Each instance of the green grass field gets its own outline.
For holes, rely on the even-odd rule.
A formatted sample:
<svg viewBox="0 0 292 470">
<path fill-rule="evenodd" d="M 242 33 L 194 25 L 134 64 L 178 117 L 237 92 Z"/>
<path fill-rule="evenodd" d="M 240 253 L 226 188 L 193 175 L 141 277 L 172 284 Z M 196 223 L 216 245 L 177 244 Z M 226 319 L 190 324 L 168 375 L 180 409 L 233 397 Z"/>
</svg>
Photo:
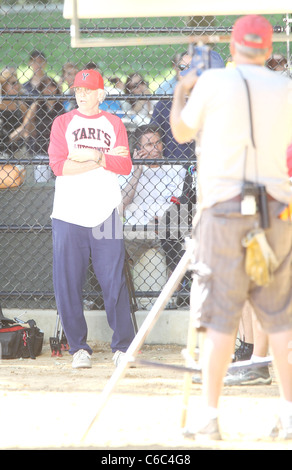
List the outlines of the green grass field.
<svg viewBox="0 0 292 470">
<path fill-rule="evenodd" d="M 1 34 L 0 63 L 1 68 L 10 64 L 19 67 L 21 81 L 25 81 L 26 77 L 21 76 L 23 72 L 27 76 L 27 66 L 29 53 L 34 49 L 42 50 L 46 54 L 48 61 L 48 71 L 52 76 L 60 75 L 62 65 L 69 60 L 81 67 L 90 61 L 97 63 L 106 76 L 116 74 L 123 77 L 135 70 L 140 71 L 148 81 L 155 77 L 159 80 L 159 75 L 167 75 L 171 72 L 170 60 L 176 51 L 184 50 L 184 45 L 176 48 L 165 46 L 157 47 L 99 48 L 73 49 L 70 44 L 70 33 L 52 33 L 26 32 L 32 28 L 70 28 L 70 22 L 62 17 L 62 11 L 48 11 L 44 10 L 43 14 L 33 10 L 16 12 L 12 10 L 4 15 L 0 15 L 0 28 L 7 28 L 6 32 Z M 127 26 L 119 24 L 119 20 L 103 20 L 100 24 L 89 21 L 83 21 L 82 27 L 93 28 L 98 26 L 103 28 L 108 27 Z M 142 23 L 146 26 L 156 26 L 161 27 L 166 25 L 184 27 L 184 21 L 176 19 L 176 23 L 171 19 L 163 19 L 163 22 L 155 22 L 152 18 L 151 24 Z M 131 27 L 141 27 L 141 21 L 131 21 Z M 8 28 L 17 28 L 17 33 L 8 30 Z"/>
<path fill-rule="evenodd" d="M 3 10 L 0 4 L 0 26 L 2 33 L 0 37 L 1 44 L 0 51 L 0 68 L 10 65 L 18 66 L 20 72 L 19 76 L 21 81 L 26 81 L 30 74 L 27 68 L 29 53 L 34 49 L 39 49 L 46 54 L 48 62 L 48 73 L 52 76 L 60 76 L 61 68 L 64 63 L 70 61 L 76 63 L 80 68 L 90 61 L 97 63 L 105 76 L 117 75 L 124 79 L 130 72 L 139 71 L 150 84 L 150 88 L 154 90 L 165 77 L 170 78 L 172 73 L 171 66 L 171 59 L 176 52 L 180 52 L 186 49 L 185 45 L 171 46 L 140 46 L 105 48 L 87 48 L 73 49 L 70 44 L 70 37 L 69 32 L 64 33 L 48 32 L 56 28 L 70 28 L 70 21 L 63 18 L 62 13 L 62 8 L 51 5 L 47 8 L 36 4 L 29 6 L 26 1 L 24 9 L 14 8 Z M 167 27 L 184 28 L 187 23 L 187 18 L 153 18 L 131 19 L 85 20 L 80 21 L 80 27 L 93 28 L 121 27 L 123 28 L 154 27 L 158 28 Z M 215 25 L 228 27 L 232 26 L 235 17 L 229 16 L 227 17 L 216 17 Z M 226 61 L 230 53 L 228 44 L 222 44 L 215 47 Z M 273 25 L 284 25 L 283 20 L 284 15 L 274 15 L 270 18 Z M 286 53 L 286 44 L 276 44 L 276 50 Z M 37 28 L 46 29 L 45 33 L 37 30 Z M 87 33 L 85 37 L 91 37 Z"/>
</svg>

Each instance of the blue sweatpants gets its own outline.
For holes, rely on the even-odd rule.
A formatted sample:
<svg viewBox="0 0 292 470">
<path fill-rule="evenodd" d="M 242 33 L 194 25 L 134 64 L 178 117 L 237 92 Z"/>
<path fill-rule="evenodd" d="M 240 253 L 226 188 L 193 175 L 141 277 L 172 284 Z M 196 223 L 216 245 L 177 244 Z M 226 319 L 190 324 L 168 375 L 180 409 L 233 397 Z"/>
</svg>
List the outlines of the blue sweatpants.
<svg viewBox="0 0 292 470">
<path fill-rule="evenodd" d="M 53 246 L 53 279 L 56 303 L 62 326 L 70 347 L 69 353 L 73 354 L 80 349 L 86 349 L 91 355 L 92 351 L 87 342 L 87 326 L 84 314 L 82 293 L 87 274 L 90 254 L 94 271 L 102 290 L 108 323 L 113 332 L 111 345 L 112 351 L 126 351 L 134 337 L 134 330 L 130 310 L 129 296 L 124 273 L 125 251 L 121 223 L 115 210 L 112 215 L 102 224 L 92 229 L 69 223 L 56 219 L 52 220 Z"/>
</svg>

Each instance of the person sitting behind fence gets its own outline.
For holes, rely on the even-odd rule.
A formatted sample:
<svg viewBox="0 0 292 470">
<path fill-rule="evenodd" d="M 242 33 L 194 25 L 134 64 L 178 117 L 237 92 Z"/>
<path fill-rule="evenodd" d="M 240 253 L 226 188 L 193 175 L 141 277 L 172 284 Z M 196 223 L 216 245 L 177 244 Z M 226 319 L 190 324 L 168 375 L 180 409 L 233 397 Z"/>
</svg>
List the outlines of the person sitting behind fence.
<svg viewBox="0 0 292 470">
<path fill-rule="evenodd" d="M 186 51 L 184 52 L 175 54 L 171 62 L 174 74 L 171 78 L 165 77 L 165 79 L 157 88 L 154 93 L 159 95 L 170 94 L 172 95 L 175 87 L 179 79 L 181 71 L 188 65 L 191 60 L 191 56 Z"/>
<path fill-rule="evenodd" d="M 272 54 L 270 58 L 266 61 L 266 66 L 272 70 L 277 72 L 281 74 L 285 74 L 284 73 L 289 71 L 287 67 L 287 61 L 286 57 L 281 54 Z"/>
<path fill-rule="evenodd" d="M 40 96 L 29 108 L 22 124 L 14 134 L 14 138 L 24 137 L 27 138 L 31 156 L 47 156 L 47 152 L 51 126 L 53 121 L 59 114 L 64 112 L 64 108 L 61 102 L 51 98 L 46 99 L 42 96 Z M 48 77 L 45 77 L 44 81 L 39 85 L 38 90 L 41 95 L 55 95 L 61 94 L 60 90 L 56 82 L 52 79 Z"/>
<path fill-rule="evenodd" d="M 164 147 L 164 157 L 167 159 L 176 159 L 174 160 L 186 159 L 189 161 L 188 166 L 195 161 L 195 142 L 180 144 L 175 140 L 170 127 L 170 112 L 172 104 L 172 96 L 168 99 L 161 99 L 155 104 L 150 123 L 159 126 L 162 134 L 162 139 Z M 173 60 L 177 74 L 173 81 L 168 83 L 172 83 L 172 90 L 175 86 L 180 79 L 180 72 L 189 67 L 192 57 L 186 53 L 177 54 Z"/>
<path fill-rule="evenodd" d="M 170 275 L 175 268 L 182 254 L 182 246 L 180 240 L 180 232 L 177 218 L 172 216 L 170 229 L 166 224 L 167 213 L 174 207 L 177 214 L 177 210 L 172 202 L 172 198 L 178 198 L 182 193 L 183 185 L 186 172 L 182 165 L 164 165 L 152 163 L 148 165 L 142 164 L 134 165 L 132 171 L 129 176 L 120 176 L 123 200 L 124 231 L 126 246 L 132 266 L 134 266 L 148 249 L 155 248 L 162 252 L 166 257 L 166 264 Z M 135 132 L 136 148 L 133 154 L 133 159 L 163 159 L 163 146 L 158 126 L 144 125 L 138 127 Z"/>
<path fill-rule="evenodd" d="M 32 71 L 32 75 L 30 79 L 23 83 L 23 88 L 24 92 L 30 95 L 35 96 L 39 94 L 39 88 L 41 84 L 47 76 L 46 69 L 47 65 L 47 61 L 46 57 L 44 53 L 38 50 L 33 50 L 29 57 L 29 61 L 28 65 L 30 70 Z M 31 104 L 31 100 L 28 100 L 29 104 Z"/>
<path fill-rule="evenodd" d="M 22 123 L 27 111 L 27 107 L 24 101 L 20 99 L 12 99 L 12 96 L 19 95 L 21 90 L 21 86 L 17 77 L 17 70 L 13 67 L 7 67 L 2 70 L 0 77 L 1 100 L 0 101 L 0 153 L 8 156 L 13 156 L 17 150 L 19 150 L 23 144 L 23 140 L 13 141 L 13 133 Z"/>
<path fill-rule="evenodd" d="M 151 94 L 147 83 L 143 77 L 140 73 L 135 72 L 129 75 L 126 80 L 125 87 L 125 95 L 133 95 L 123 103 L 123 109 L 128 119 L 130 119 L 132 123 L 138 126 L 151 123 L 150 122 L 153 109 L 153 103 L 149 100 L 145 100 L 139 99 L 134 95 L 146 95 Z"/>
<path fill-rule="evenodd" d="M 77 107 L 77 104 L 75 98 L 74 92 L 72 86 L 74 82 L 75 75 L 76 75 L 79 69 L 75 64 L 71 62 L 66 62 L 62 67 L 62 72 L 61 77 L 58 83 L 59 88 L 64 94 L 64 95 L 68 96 L 68 100 L 63 101 L 64 111 L 68 112 Z"/>
<path fill-rule="evenodd" d="M 106 99 L 99 108 L 117 115 L 121 118 L 123 118 L 125 114 L 123 108 L 121 101 L 115 98 L 111 99 L 113 100 Z M 121 79 L 116 76 L 107 78 L 110 85 L 104 87 L 107 95 L 123 95 L 125 86 Z"/>
</svg>

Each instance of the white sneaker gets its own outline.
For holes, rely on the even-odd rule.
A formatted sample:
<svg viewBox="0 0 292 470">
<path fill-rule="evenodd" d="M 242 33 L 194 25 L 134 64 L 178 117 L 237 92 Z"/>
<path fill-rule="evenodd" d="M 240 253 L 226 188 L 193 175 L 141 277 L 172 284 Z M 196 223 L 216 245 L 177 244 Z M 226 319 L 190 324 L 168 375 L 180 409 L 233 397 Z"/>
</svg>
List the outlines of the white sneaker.
<svg viewBox="0 0 292 470">
<path fill-rule="evenodd" d="M 191 439 L 195 439 L 203 441 L 218 440 L 222 440 L 217 418 L 214 418 L 207 422 L 206 425 L 199 429 L 195 430 L 191 430 L 187 428 L 186 427 L 183 431 L 183 436 L 186 438 Z"/>
<path fill-rule="evenodd" d="M 118 350 L 114 353 L 113 360 L 115 366 L 118 367 L 121 362 L 123 361 L 125 354 L 126 353 Z"/>
<path fill-rule="evenodd" d="M 73 356 L 72 368 L 90 368 L 92 367 L 90 354 L 85 350 L 83 349 L 81 349 L 77 351 Z"/>
<path fill-rule="evenodd" d="M 283 421 L 282 421 L 279 417 L 276 424 L 270 433 L 270 437 L 274 438 L 274 439 L 278 437 L 278 438 L 286 440 L 291 440 L 292 438 L 292 416 L 288 416 L 284 425 Z"/>
<path fill-rule="evenodd" d="M 125 358 L 126 353 L 118 350 L 114 353 L 113 360 L 115 366 L 118 367 L 119 365 Z M 135 366 L 134 362 L 129 365 L 130 368 L 135 368 Z"/>
</svg>

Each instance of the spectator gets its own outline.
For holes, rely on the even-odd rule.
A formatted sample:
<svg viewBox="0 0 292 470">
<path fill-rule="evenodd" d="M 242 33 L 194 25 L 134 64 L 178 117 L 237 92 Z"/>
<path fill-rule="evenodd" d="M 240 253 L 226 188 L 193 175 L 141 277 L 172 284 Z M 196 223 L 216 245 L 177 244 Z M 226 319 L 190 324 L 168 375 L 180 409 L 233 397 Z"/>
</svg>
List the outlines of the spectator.
<svg viewBox="0 0 292 470">
<path fill-rule="evenodd" d="M 121 79 L 119 77 L 113 76 L 115 77 L 111 77 L 107 80 L 111 83 L 112 86 L 109 86 L 105 87 L 105 90 L 108 95 L 123 95 L 125 86 Z M 105 100 L 101 108 L 117 115 L 121 118 L 123 118 L 125 114 L 121 102 L 115 98 L 116 99 L 110 100 Z"/>
<path fill-rule="evenodd" d="M 155 91 L 155 94 L 161 94 L 159 95 L 169 94 L 173 94 L 174 89 L 180 76 L 180 72 L 185 69 L 186 65 L 187 67 L 190 62 L 191 58 L 192 57 L 186 52 L 181 53 L 176 53 L 172 60 L 172 65 L 174 72 L 174 76 L 169 80 L 167 80 L 163 81 Z"/>
<path fill-rule="evenodd" d="M 128 177 L 120 177 L 123 199 L 123 212 L 126 228 L 125 233 L 126 245 L 132 265 L 136 264 L 144 252 L 151 248 L 162 249 L 166 257 L 166 264 L 170 275 L 175 268 L 182 254 L 181 238 L 177 219 L 171 222 L 177 224 L 168 235 L 165 219 L 167 213 L 173 205 L 171 201 L 172 197 L 178 198 L 181 194 L 186 170 L 180 165 L 171 166 L 151 163 L 147 166 L 143 164 L 134 166 L 131 173 Z M 133 159 L 163 159 L 163 146 L 158 126 L 151 125 L 142 125 L 135 130 L 135 138 L 138 146 L 133 155 Z M 131 227 L 131 231 L 127 231 L 127 227 Z"/>
<path fill-rule="evenodd" d="M 115 76 L 111 77 L 108 80 L 111 84 L 113 87 L 108 88 L 108 92 L 111 93 L 109 92 L 116 94 L 124 94 L 124 92 L 125 86 L 123 82 L 119 77 Z"/>
<path fill-rule="evenodd" d="M 29 108 L 26 115 L 23 123 L 17 130 L 17 137 L 27 137 L 30 150 L 33 156 L 46 156 L 47 152 L 51 126 L 55 117 L 64 111 L 63 105 L 60 102 L 53 98 L 54 95 L 60 94 L 60 90 L 57 84 L 53 79 L 46 77 L 37 89 L 38 93 L 44 95 L 52 95 L 52 98 L 45 99 L 40 96 Z"/>
<path fill-rule="evenodd" d="M 140 73 L 135 72 L 135 73 L 130 74 L 127 78 L 125 86 L 125 94 L 132 96 L 127 99 L 123 106 L 124 111 L 126 115 L 134 124 L 138 125 L 149 124 L 150 122 L 153 109 L 153 106 L 150 100 L 142 100 L 135 97 L 135 95 L 146 95 L 151 93 L 149 89 L 148 85 Z"/>
<path fill-rule="evenodd" d="M 0 79 L 1 98 L 0 105 L 0 152 L 9 156 L 12 156 L 24 143 L 23 138 L 17 141 L 13 140 L 14 132 L 22 123 L 27 111 L 27 106 L 22 100 L 16 99 L 11 99 L 10 96 L 16 95 L 20 95 L 21 88 L 17 76 L 17 70 L 13 67 L 7 67 L 1 72 Z"/>
<path fill-rule="evenodd" d="M 29 67 L 32 71 L 32 77 L 28 81 L 23 84 L 23 88 L 26 93 L 34 96 L 39 94 L 39 88 L 44 79 L 47 77 L 46 71 L 47 61 L 46 57 L 44 53 L 38 50 L 35 50 L 31 52 L 29 59 Z"/>
<path fill-rule="evenodd" d="M 35 158 L 41 159 L 48 157 L 48 146 L 52 122 L 59 114 L 65 112 L 62 103 L 53 98 L 53 95 L 56 95 L 60 94 L 60 90 L 56 82 L 52 79 L 46 76 L 38 88 L 38 92 L 43 95 L 52 95 L 50 99 L 39 98 L 30 106 L 25 117 L 22 125 L 18 128 L 14 134 L 15 139 L 22 137 L 27 139 L 27 142 L 30 154 Z M 35 166 L 35 178 L 37 182 L 45 182 L 49 180 L 51 176 L 51 171 L 48 165 L 40 165 Z"/>
<path fill-rule="evenodd" d="M 182 159 L 188 160 L 188 163 L 183 163 L 186 169 L 191 165 L 195 165 L 196 158 L 195 151 L 195 141 L 183 144 L 179 144 L 175 139 L 172 133 L 170 125 L 170 113 L 172 102 L 172 98 L 166 99 L 162 99 L 157 102 L 154 107 L 151 119 L 151 124 L 157 125 L 160 129 L 163 146 L 164 150 L 163 155 L 167 161 L 175 160 L 177 164 Z M 184 194 L 184 201 L 186 210 L 184 211 L 185 217 L 181 218 L 181 222 L 187 229 L 181 232 L 182 238 L 184 238 L 188 232 L 188 227 L 191 223 L 192 218 L 194 214 L 196 201 L 196 194 L 195 183 L 192 176 L 187 173 L 185 178 L 183 194 Z M 189 65 L 191 57 L 186 53 L 176 55 L 176 67 L 179 72 Z M 190 273 L 187 273 L 181 284 L 186 286 L 184 290 L 189 300 Z M 188 301 L 179 295 L 177 298 L 177 304 L 181 306 L 187 305 Z M 175 77 L 175 84 L 180 78 L 180 73 L 177 73 L 177 77 Z M 179 293 L 183 293 L 182 288 Z M 174 87 L 174 79 L 172 83 Z M 169 89 L 167 93 L 171 91 Z"/>
<path fill-rule="evenodd" d="M 58 85 L 62 91 L 66 93 L 72 86 L 74 82 L 75 75 L 76 75 L 79 69 L 78 68 L 75 64 L 71 62 L 68 62 L 63 65 L 61 77 L 59 82 Z M 71 94 L 73 94 L 72 89 L 70 93 Z"/>
<path fill-rule="evenodd" d="M 151 120 L 151 123 L 155 124 L 160 127 L 162 134 L 162 140 L 164 147 L 164 157 L 167 159 L 172 159 L 179 160 L 183 158 L 189 160 L 190 162 L 195 159 L 195 142 L 183 144 L 178 143 L 173 136 L 170 126 L 170 121 L 169 119 L 172 102 L 171 98 L 168 100 L 162 100 L 158 101 L 154 108 Z M 176 67 L 179 72 L 190 64 L 191 58 L 187 53 L 179 54 L 176 60 Z M 176 84 L 180 77 L 179 73 L 176 78 Z"/>
<path fill-rule="evenodd" d="M 75 97 L 72 87 L 74 80 L 76 74 L 77 74 L 78 70 L 77 66 L 70 62 L 68 62 L 63 65 L 61 78 L 58 84 L 60 91 L 61 89 L 66 96 L 67 94 L 69 99 L 63 102 L 64 109 L 67 113 L 72 109 L 76 108 L 77 104 L 76 103 Z"/>
<path fill-rule="evenodd" d="M 267 60 L 266 65 L 267 67 L 277 72 L 284 73 L 287 67 L 287 61 L 286 57 L 281 54 L 274 54 Z"/>
<path fill-rule="evenodd" d="M 97 70 L 100 74 L 100 70 L 99 65 L 92 61 L 88 62 L 84 67 L 85 70 L 92 70 L 90 69 Z"/>
<path fill-rule="evenodd" d="M 194 139 L 193 141 L 181 144 L 176 141 L 173 135 L 170 125 L 170 112 L 172 104 L 172 98 L 158 101 L 154 108 L 151 123 L 158 125 L 162 132 L 162 140 L 164 147 L 164 157 L 168 160 L 174 159 L 178 164 L 181 159 L 186 159 L 190 162 L 183 165 L 187 168 L 192 165 L 193 168 L 196 168 L 196 156 L 195 151 L 196 145 Z M 184 203 L 188 203 L 187 208 L 188 212 L 185 211 L 185 220 L 182 220 L 182 224 L 186 226 L 191 225 L 191 221 L 195 211 L 196 205 L 196 182 L 195 184 L 191 175 L 187 174 L 185 179 L 184 194 Z M 187 69 L 191 61 L 191 56 L 186 53 L 177 55 L 176 60 L 176 65 L 177 71 L 176 84 L 181 78 L 180 72 Z M 190 273 L 187 273 L 183 281 L 183 282 L 187 287 L 190 283 Z M 218 55 L 219 60 L 216 64 L 216 66 L 224 67 L 224 60 Z M 178 303 L 185 303 L 178 297 Z M 215 67 L 215 62 L 211 62 L 211 66 Z"/>
</svg>

